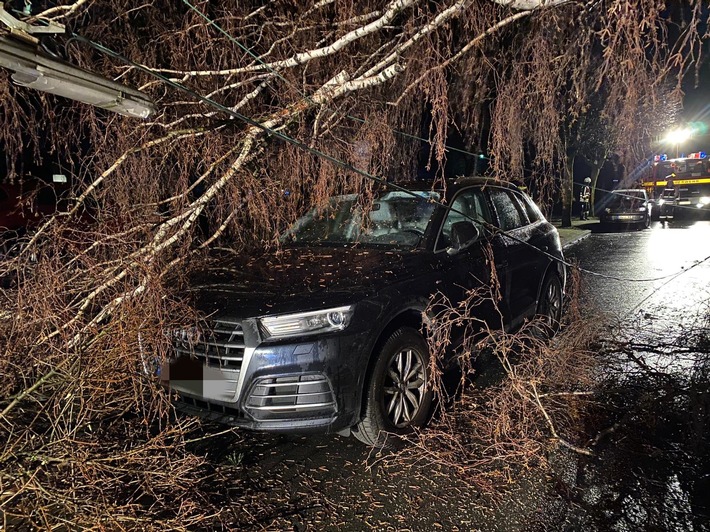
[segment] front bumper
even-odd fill
[[[209,339],[192,346],[176,346],[176,359],[161,369],[160,378],[163,384],[176,394],[176,408],[184,412],[232,425],[273,432],[334,432],[353,425],[359,415],[360,397],[364,376],[362,368],[367,368],[368,334],[353,332],[347,334],[343,332],[274,344],[262,343],[256,328],[247,323],[220,321],[215,324],[215,334]]]

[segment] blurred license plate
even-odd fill
[[[233,400],[237,382],[234,375],[228,380],[226,375],[219,368],[206,366],[200,361],[187,356],[181,356],[162,367],[159,376],[163,385],[175,390],[196,395],[206,399]]]

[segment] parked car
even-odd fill
[[[20,230],[32,225],[43,216],[54,213],[57,205],[57,198],[55,190],[49,185],[33,180],[22,183],[6,184],[0,183],[0,231],[13,230]]]
[[[0,258],[10,253],[13,248],[17,245],[18,239],[24,235],[28,229],[37,226],[44,216],[54,213],[57,208],[56,190],[51,186],[35,180],[28,180],[21,183],[0,183]]]
[[[232,260],[210,269],[190,289],[194,302],[210,319],[207,329],[187,328],[175,334],[175,357],[159,371],[161,380],[179,395],[178,407],[184,411],[250,429],[281,432],[308,431],[351,432],[366,444],[381,445],[384,433],[406,433],[427,423],[432,403],[432,390],[428,387],[430,354],[423,330],[424,313],[433,294],[444,294],[454,306],[466,297],[468,290],[489,286],[491,275],[485,249],[492,249],[501,297],[498,314],[492,303],[477,308],[477,316],[495,326],[513,329],[538,313],[551,328],[560,321],[566,276],[559,235],[528,196],[513,185],[472,177],[448,183],[446,190],[432,191],[429,184],[407,184],[407,190],[384,191],[370,203],[357,195],[334,196],[325,208],[315,208],[296,222],[284,235],[280,252],[251,259],[245,267],[237,267]]]
[[[650,227],[651,220],[652,204],[649,200],[645,189],[620,189],[612,192],[607,199],[605,208],[600,212],[600,220],[601,224],[606,226],[617,225],[634,225],[642,229]]]

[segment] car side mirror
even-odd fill
[[[461,221],[453,224],[451,230],[451,245],[447,250],[447,254],[452,255],[458,253],[469,247],[477,241],[480,236],[480,232],[472,222],[468,221]]]

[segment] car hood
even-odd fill
[[[354,248],[295,247],[241,261],[223,258],[213,262],[198,275],[193,277],[189,291],[193,304],[208,315],[243,318],[311,310],[339,306],[356,302],[385,288],[410,279],[422,273],[424,251],[400,251]]]

